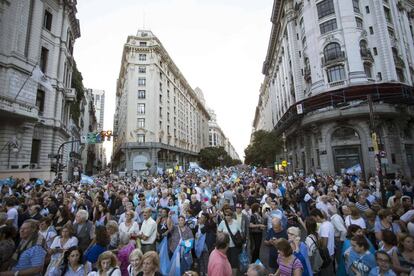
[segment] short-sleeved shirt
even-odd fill
[[[335,233],[335,232],[334,228],[332,224],[332,223],[328,221],[324,221],[320,226],[319,231],[319,237],[328,239],[327,246],[330,256],[333,256],[334,254]]]
[[[379,232],[381,232],[383,230],[388,230],[394,233],[395,234],[397,234],[401,232],[400,226],[398,224],[394,223],[391,224],[391,227],[387,228],[382,224],[380,220],[376,220],[378,221],[375,221],[375,225],[374,228],[376,233]]]
[[[141,229],[141,233],[143,233],[148,239],[144,241],[145,240],[141,240],[141,243],[144,244],[154,244],[155,240],[156,240],[157,226],[156,222],[155,222],[151,217],[146,220],[144,220]]]
[[[12,271],[19,271],[31,268],[43,266],[46,254],[46,252],[43,248],[43,247],[39,245],[36,245],[22,252],[15,267],[12,268]]]
[[[303,266],[301,262],[298,258],[294,257],[293,262],[287,265],[283,263],[281,257],[279,256],[277,260],[277,261],[279,268],[280,276],[292,276],[294,271],[297,269],[302,269],[303,272]]]
[[[235,245],[227,228],[225,222],[225,220],[222,220],[218,227],[218,231],[220,231],[229,234],[230,240],[229,248],[230,247],[235,247]],[[237,232],[238,231],[242,232],[241,229],[240,225],[237,220],[235,220],[233,219],[231,224],[228,224],[229,228],[233,235],[235,235]]]
[[[18,228],[18,211],[14,207],[10,209],[7,212],[7,220],[11,220],[13,221],[13,225],[17,230]]]
[[[268,241],[273,239],[273,238],[277,239],[282,238],[288,239],[287,233],[286,230],[283,230],[279,232],[275,232],[273,228],[272,228],[268,230],[267,233],[265,240]],[[278,253],[276,248],[273,245],[269,247],[269,266],[272,268],[277,268],[277,263]]]

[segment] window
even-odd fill
[[[145,99],[146,97],[146,91],[144,90],[138,90],[138,99]]]
[[[139,46],[147,46],[147,42],[140,41],[139,44]]]
[[[137,112],[139,114],[145,114],[145,104],[143,103],[138,103],[138,107]]]
[[[336,19],[332,19],[332,20],[327,21],[321,24],[320,25],[320,30],[321,34],[325,34],[326,33],[337,29],[337,24]]]
[[[139,67],[139,73],[146,73],[146,67]]]
[[[353,6],[354,12],[360,13],[359,0],[353,0]]]
[[[373,35],[374,33],[372,25],[371,27],[370,25],[369,30],[370,34]]]
[[[139,54],[139,61],[146,61],[146,54]]]
[[[383,80],[382,79],[382,73],[380,72],[378,72],[377,75],[379,81]]]
[[[138,78],[138,85],[141,86],[145,86],[146,84],[146,79],[144,78]]]
[[[137,142],[140,143],[145,143],[145,135],[143,134],[138,134],[137,137]]]
[[[140,128],[145,128],[145,118],[138,118],[137,121],[137,127]]]
[[[356,22],[357,28],[361,28],[362,30],[363,26],[363,20],[360,18],[356,17],[355,20],[356,18]]]
[[[366,13],[369,14],[370,13],[370,9],[369,6],[365,6]]]
[[[345,79],[345,70],[343,65],[337,65],[327,69],[327,74],[329,83],[340,81]]]
[[[47,65],[49,50],[47,48],[43,47],[41,49],[40,63],[40,67],[41,71],[45,74],[47,69]]]
[[[364,70],[367,77],[368,78],[372,78],[371,67],[372,66],[368,63],[364,63]]]
[[[159,84],[159,88],[162,93],[162,83],[160,82]]]
[[[44,28],[50,31],[51,31],[52,21],[53,15],[47,10],[45,10],[43,25]]]
[[[36,103],[36,107],[38,107],[39,113],[39,115],[43,115],[44,109],[45,93],[45,92],[41,90],[37,90]]]
[[[377,56],[378,55],[377,48],[375,47],[373,47],[373,51],[375,56]]]
[[[339,58],[343,57],[343,53],[342,53],[340,45],[337,43],[330,43],[324,48],[324,52],[325,62],[338,59]]]
[[[403,70],[400,68],[396,68],[396,74],[397,72],[398,79],[400,82],[404,82],[405,80],[405,78]]]
[[[335,13],[333,0],[325,0],[317,4],[318,18],[320,19],[331,14],[333,14]]]
[[[162,105],[162,95],[159,95],[159,101]]]
[[[159,117],[162,118],[162,107],[159,107]]]
[[[392,19],[390,9],[386,7],[384,7],[384,9],[385,17],[388,23],[392,23]]]
[[[35,163],[36,164],[38,163],[40,155],[41,141],[42,140],[36,139],[32,139],[32,145],[30,161],[31,164]]]

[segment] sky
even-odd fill
[[[77,9],[77,17],[80,21],[81,37],[75,41],[74,56],[78,69],[82,73],[84,87],[105,90],[104,130],[112,130],[115,107],[116,82],[119,75],[123,46],[129,35],[136,35],[138,29],[151,30],[159,39],[192,88],[199,87],[203,91],[207,107],[215,110],[218,123],[243,160],[244,150],[249,144],[255,110],[258,100],[260,86],[264,79],[262,64],[265,59],[270,35],[271,25],[270,20],[273,0],[98,0],[78,0]],[[109,161],[112,151],[112,142],[104,142]]]

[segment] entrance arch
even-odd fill
[[[363,160],[361,150],[361,141],[359,133],[353,128],[348,126],[341,126],[334,130],[331,137],[331,144],[333,156],[335,172],[338,173],[342,173],[346,172],[351,173],[359,173],[363,176]]]

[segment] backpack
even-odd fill
[[[332,261],[329,252],[327,248],[323,246],[318,242],[313,239],[312,236],[309,236],[314,243],[317,249],[314,253],[311,258],[312,270],[313,268],[314,272],[318,272],[322,269],[328,267]]]

